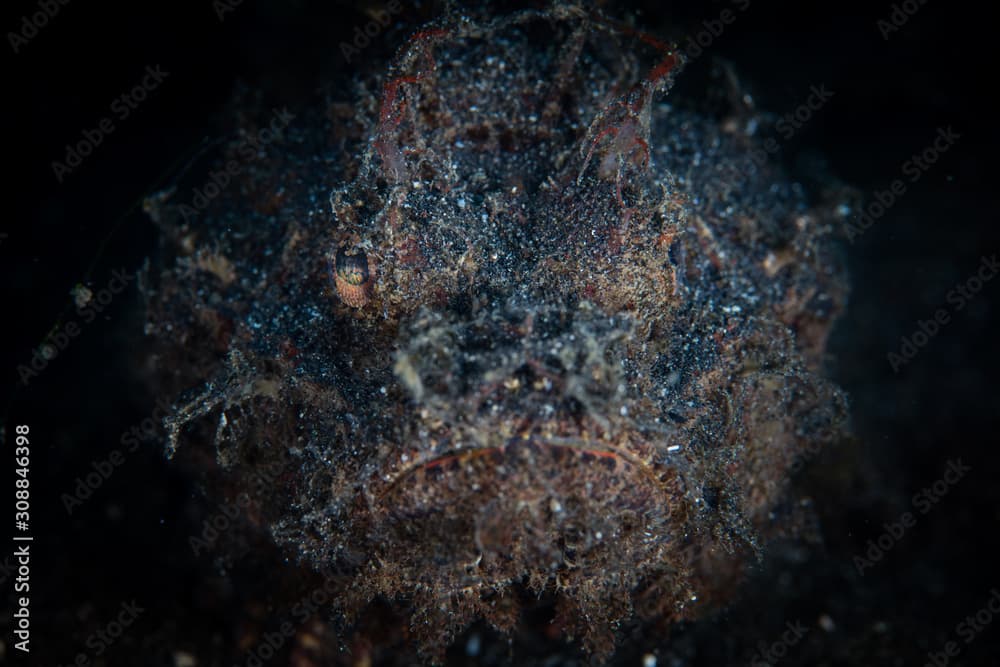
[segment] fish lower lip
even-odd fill
[[[389,480],[376,495],[375,509],[378,541],[405,553],[431,548],[434,560],[445,571],[475,561],[477,572],[488,579],[505,572],[517,561],[522,570],[548,570],[589,559],[604,562],[629,554],[628,558],[655,560],[683,531],[686,514],[683,484],[675,469],[657,469],[622,452],[552,443],[541,438],[512,441],[501,447],[466,450],[415,463]]]

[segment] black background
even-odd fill
[[[206,143],[229,138],[234,130],[234,92],[247,87],[292,110],[311,101],[316,87],[333,78],[373,71],[436,7],[405,2],[395,22],[348,64],[338,46],[369,19],[360,3],[245,1],[220,21],[210,3],[143,2],[119,6],[70,0],[16,55],[4,39],[5,212],[0,217],[2,279],[0,417],[6,428],[3,470],[9,470],[13,424],[31,424],[34,557],[32,565],[33,655],[27,659],[13,650],[9,615],[0,610],[7,660],[13,664],[69,664],[92,628],[110,621],[123,600],[137,599],[148,611],[104,657],[112,664],[166,664],[181,649],[199,657],[199,664],[234,664],[244,606],[270,599],[267,588],[295,578],[294,569],[261,583],[260,571],[282,567],[283,556],[261,547],[260,557],[221,576],[210,556],[193,557],[186,541],[212,507],[149,441],[69,517],[59,497],[118,443],[122,433],[152,413],[155,398],[146,385],[141,299],[133,285],[25,387],[16,371],[56,323],[74,317],[70,288],[79,283],[102,288],[115,268],[134,272],[156,248],[156,230],[141,211],[142,198],[169,184]],[[822,545],[779,553],[758,568],[732,608],[660,642],[659,656],[681,655],[687,664],[747,663],[758,641],[778,639],[786,621],[802,620],[812,630],[781,664],[919,665],[955,635],[955,624],[984,606],[1000,579],[996,569],[998,505],[994,309],[999,280],[991,282],[897,374],[886,355],[945,303],[948,291],[975,274],[982,257],[1000,253],[994,164],[997,158],[995,35],[985,10],[930,0],[886,40],[875,23],[891,14],[892,3],[751,3],[702,57],[728,59],[760,108],[782,114],[804,101],[811,85],[825,84],[835,96],[778,154],[793,176],[812,173],[818,165],[867,196],[901,176],[903,162],[932,143],[939,128],[952,127],[962,138],[859,239],[843,247],[853,282],[849,307],[831,342],[829,372],[851,395],[855,440],[819,458],[802,480],[819,508]],[[138,83],[147,65],[160,65],[170,77],[60,184],[50,164],[107,114],[112,100]],[[861,577],[851,560],[912,505],[911,496],[941,477],[949,460],[960,459],[973,470]],[[649,3],[606,7],[613,16],[637,12],[636,24],[672,36],[695,34],[729,3]],[[990,626],[949,664],[993,664],[1000,652],[997,628]],[[1,24],[5,34],[38,8],[35,3],[15,3]],[[625,647],[618,658],[634,665],[648,646]],[[676,94],[697,96],[695,68]],[[526,641],[535,656],[564,649]],[[6,579],[0,608],[10,609],[14,596]],[[825,613],[834,626],[816,626]]]

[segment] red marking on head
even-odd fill
[[[386,82],[383,91],[383,97],[380,112],[381,132],[397,127],[401,119],[402,113],[405,109],[405,99],[400,100],[398,107],[396,102],[399,91],[401,85],[406,83],[413,84],[417,83],[424,78],[423,75],[410,75],[398,77]],[[398,113],[393,113],[395,109]]]
[[[650,83],[655,84],[670,73],[676,65],[678,61],[676,55],[670,52],[660,63],[651,70],[647,78]]]
[[[443,456],[424,463],[421,467],[425,471],[443,467],[456,462],[478,458],[501,451],[500,448],[490,447],[465,451],[455,454]]]
[[[448,33],[445,29],[435,28],[433,29],[421,30],[414,34],[410,39],[410,43],[415,43],[428,40],[439,37],[445,37]]]

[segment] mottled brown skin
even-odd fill
[[[171,452],[183,441],[217,447],[217,460],[238,479],[265,462],[283,460],[286,473],[257,498],[263,520],[277,540],[321,572],[337,573],[344,585],[339,611],[354,619],[377,597],[392,600],[409,619],[414,644],[433,659],[475,618],[509,633],[518,621],[524,592],[556,598],[562,630],[600,660],[612,654],[617,624],[634,618],[654,625],[692,617],[731,596],[745,563],[758,555],[765,538],[789,530],[788,470],[807,447],[837,438],[846,412],[843,395],[818,375],[828,329],[844,303],[844,279],[831,253],[827,208],[807,209],[797,192],[767,172],[733,174],[732,187],[709,187],[730,172],[753,139],[657,103],[682,64],[662,43],[572,6],[503,17],[447,18],[420,31],[403,47],[383,78],[360,89],[355,120],[331,100],[325,128],[297,127],[242,184],[199,226],[162,216],[178,257],[150,294],[150,331],[162,339],[166,386],[191,389],[171,420]],[[208,247],[236,268],[228,283],[193,262]],[[309,151],[336,152],[345,158],[318,175]],[[284,203],[277,213],[269,204],[278,190]],[[337,183],[324,208],[321,192]]]

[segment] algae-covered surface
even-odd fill
[[[211,447],[220,471],[208,493],[224,498],[271,465],[282,472],[252,495],[250,512],[288,554],[336,581],[335,608],[349,626],[376,599],[386,601],[407,619],[413,647],[433,659],[474,620],[509,634],[534,598],[554,603],[561,632],[601,659],[611,656],[622,623],[663,624],[696,617],[730,597],[747,562],[759,559],[769,537],[798,532],[809,511],[787,490],[791,466],[843,435],[847,401],[820,369],[829,328],[844,305],[847,279],[832,246],[844,200],[812,204],[777,171],[748,159],[758,146],[752,113],[738,108],[722,121],[671,107],[668,88],[686,62],[682,51],[593,11],[559,7],[500,16],[455,13],[417,30],[382,74],[357,84],[350,100],[321,99],[270,138],[263,155],[199,215],[163,194],[149,208],[168,239],[166,259],[150,271],[146,333],[162,341],[156,356],[167,386],[184,390],[169,421],[169,452]],[[247,136],[261,130],[248,109]]]

